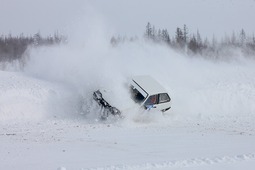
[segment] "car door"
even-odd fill
[[[162,93],[158,94],[158,99],[157,110],[161,111],[166,109],[168,110],[171,106],[171,99],[167,93]]]
[[[153,109],[157,108],[158,100],[158,95],[156,94],[157,95],[152,95],[147,98],[144,104],[145,108],[150,110],[150,109],[154,108]]]

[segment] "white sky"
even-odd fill
[[[27,34],[33,34],[39,31],[43,34],[51,34],[58,30],[61,31],[73,24],[73,21],[81,17],[91,18],[89,20],[102,20],[106,27],[114,30],[115,34],[125,35],[129,36],[134,35],[142,35],[148,20],[158,28],[165,28],[169,30],[170,35],[174,35],[175,30],[177,26],[182,27],[185,23],[191,32],[195,32],[198,28],[202,36],[223,35],[227,32],[230,36],[234,30],[237,32],[243,28],[250,34],[255,33],[255,0],[138,0],[52,0],[0,0],[0,34],[18,34],[22,33]],[[92,8],[93,14],[89,12]]]

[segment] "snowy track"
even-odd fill
[[[15,169],[18,167],[21,169],[37,169],[41,170],[50,169],[55,169],[62,167],[69,169],[104,170],[137,170],[154,169],[158,170],[173,169],[181,169],[192,168],[200,170],[205,169],[222,169],[226,168],[237,169],[244,167],[251,170],[255,163],[255,150],[254,146],[255,140],[255,134],[241,134],[237,132],[221,131],[214,129],[205,129],[196,125],[185,127],[175,125],[169,126],[149,125],[141,127],[142,126],[125,127],[115,124],[108,124],[100,123],[88,124],[83,120],[62,120],[64,121],[55,120],[42,122],[28,122],[24,124],[10,124],[0,129],[0,138],[1,142],[0,155],[1,162],[0,169]],[[11,163],[15,160],[15,164]]]

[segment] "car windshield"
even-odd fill
[[[132,86],[131,86],[130,90],[131,92],[131,96],[132,98],[135,102],[140,104],[141,103],[145,100],[145,98],[137,89]]]

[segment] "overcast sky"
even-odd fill
[[[131,36],[135,35],[139,36],[143,34],[146,25],[148,21],[155,25],[158,28],[167,28],[172,36],[177,26],[182,27],[185,23],[191,32],[195,32],[198,28],[202,36],[223,35],[227,32],[230,36],[234,30],[237,32],[243,28],[249,33],[255,33],[255,0],[0,0],[0,34],[33,34],[39,31],[43,34],[51,34],[57,31],[61,32],[70,26],[75,27],[75,21],[83,17],[88,19],[87,25],[94,20],[100,20],[106,28],[113,30],[115,34]]]

